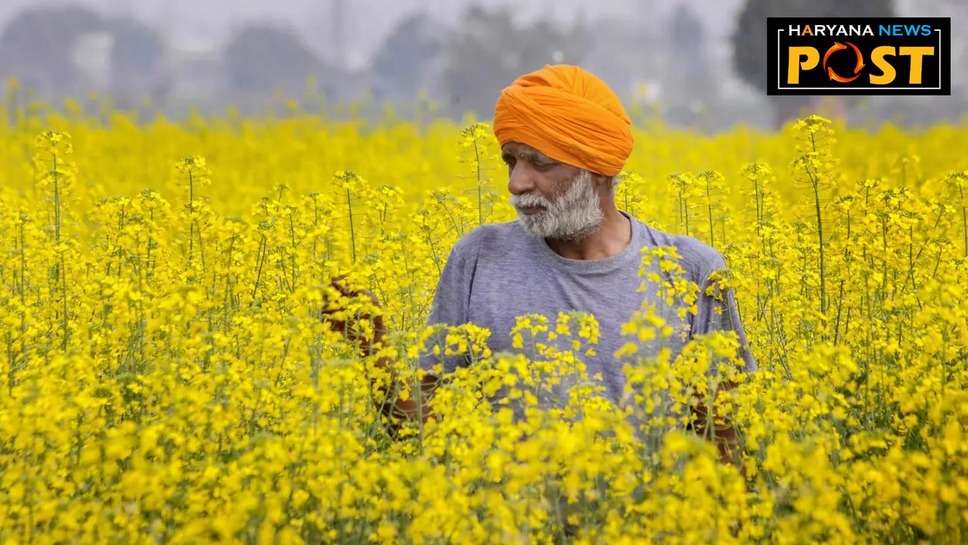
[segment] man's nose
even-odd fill
[[[509,174],[508,191],[513,194],[517,195],[530,192],[534,190],[535,186],[533,178],[535,174],[534,170],[530,168],[526,161],[516,161]]]

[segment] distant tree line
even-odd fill
[[[155,29],[132,18],[107,16],[81,6],[39,6],[23,9],[0,32],[0,78],[14,77],[32,97],[55,101],[63,97],[82,97],[93,91],[107,94],[116,105],[133,109],[144,103],[157,110],[178,112],[188,106],[220,111],[232,104],[244,113],[262,110],[276,98],[295,99],[303,109],[320,110],[367,97],[374,113],[385,103],[392,103],[404,116],[421,112],[458,117],[470,111],[489,119],[500,89],[521,74],[551,63],[580,63],[604,78],[625,98],[633,117],[659,116],[674,124],[708,130],[723,129],[737,122],[776,126],[814,105],[808,97],[765,97],[765,24],[767,16],[888,16],[895,13],[892,0],[745,0],[730,39],[732,65],[714,62],[710,52],[723,43],[711,43],[698,16],[682,4],[663,19],[650,21],[651,25],[618,19],[578,20],[566,26],[539,19],[529,23],[516,22],[508,9],[468,8],[456,28],[444,25],[423,11],[401,19],[363,70],[349,70],[311,48],[295,29],[277,23],[251,22],[234,31],[226,43],[214,50],[191,50],[169,42]],[[880,101],[881,107],[913,118],[943,117],[964,107],[964,99],[933,102],[934,110],[902,101]],[[857,111],[870,105],[855,100],[844,105]]]

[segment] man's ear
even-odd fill
[[[593,182],[595,187],[599,190],[603,189],[607,189],[611,187],[611,181],[612,177],[596,173],[592,173]]]

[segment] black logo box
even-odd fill
[[[852,17],[769,17],[767,21],[767,95],[950,95],[950,18],[911,17],[856,18]],[[815,69],[800,72],[800,83],[796,85],[785,84],[789,46],[807,45],[816,47],[822,60],[824,54],[835,42],[852,43],[862,52],[864,65],[858,78],[850,83],[839,83],[831,80],[824,71],[822,61]],[[922,84],[909,85],[910,57],[897,55],[886,58],[898,72],[895,81],[885,85],[871,85],[869,75],[880,75],[881,71],[871,60],[872,49],[884,45],[895,46],[936,46],[935,55],[922,57]],[[789,36],[789,25],[809,26],[825,25],[870,26],[874,35]],[[830,55],[828,65],[842,76],[854,76],[856,57],[852,48]],[[930,25],[932,29],[930,36],[880,36],[880,25],[888,26],[899,25],[911,27]]]

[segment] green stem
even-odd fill
[[[20,355],[21,361],[27,361],[26,344],[26,315],[25,292],[25,272],[26,268],[25,255],[25,244],[24,227],[26,220],[21,218],[19,229],[19,234],[20,242],[19,246],[20,268],[20,275],[18,288],[18,292],[21,305],[20,318]],[[11,355],[8,371],[8,393],[12,393],[15,379],[15,367],[13,358]]]
[[[314,229],[313,244],[313,257],[315,261],[317,254],[318,236],[316,236],[315,232],[318,227],[318,223],[319,217],[317,195],[311,195],[313,202],[313,225]]]
[[[189,270],[191,270],[193,261],[194,232],[195,224],[193,214],[193,178],[191,170],[188,170],[189,190],[189,198],[188,202],[190,221],[189,252],[188,261],[189,259]]]
[[[349,188],[347,188],[346,191],[347,204],[348,208],[349,225],[351,237],[351,242],[352,262],[355,263],[356,259],[356,246],[355,231],[354,227],[352,209],[351,198],[351,194]]]
[[[820,281],[820,293],[821,313],[826,316],[827,305],[825,287],[825,257],[823,239],[822,217],[819,190],[819,183],[814,179],[813,187],[815,200],[815,208],[818,230],[819,267]]]
[[[714,246],[715,244],[714,237],[713,216],[711,196],[710,180],[710,176],[705,176],[706,186],[707,207],[709,227],[710,239],[709,245]]]
[[[819,191],[819,177],[808,168],[807,171],[813,187],[818,233],[819,265],[820,285],[820,301],[821,313],[825,318],[827,310],[827,304],[825,286],[825,255],[824,250],[822,220],[821,207]],[[816,154],[816,142],[815,137],[812,133],[810,136],[812,149]]]
[[[258,289],[260,284],[262,272],[267,252],[266,246],[267,242],[265,235],[262,235],[260,242],[258,264],[256,278],[253,287],[251,299],[252,299],[250,304],[254,304]]]
[[[477,191],[477,195],[479,215],[479,225],[483,225],[482,191],[482,186],[481,163],[478,141],[475,137],[474,141],[475,163],[476,171]]]
[[[960,198],[962,204],[961,208],[963,224],[963,234],[964,252],[964,256],[968,258],[968,207],[964,206],[965,200],[964,191],[962,187],[958,186]]]
[[[55,242],[58,254],[58,261],[57,270],[60,283],[60,289],[62,300],[62,349],[66,350],[69,339],[68,308],[66,287],[65,268],[65,262],[62,248],[60,247],[62,230],[62,199],[57,169],[57,157],[56,153],[52,153],[52,175],[54,187],[55,231]]]
[[[290,210],[289,217],[289,221],[291,245],[290,258],[292,281],[292,290],[295,291],[297,277],[296,254],[296,245],[293,216]]]

